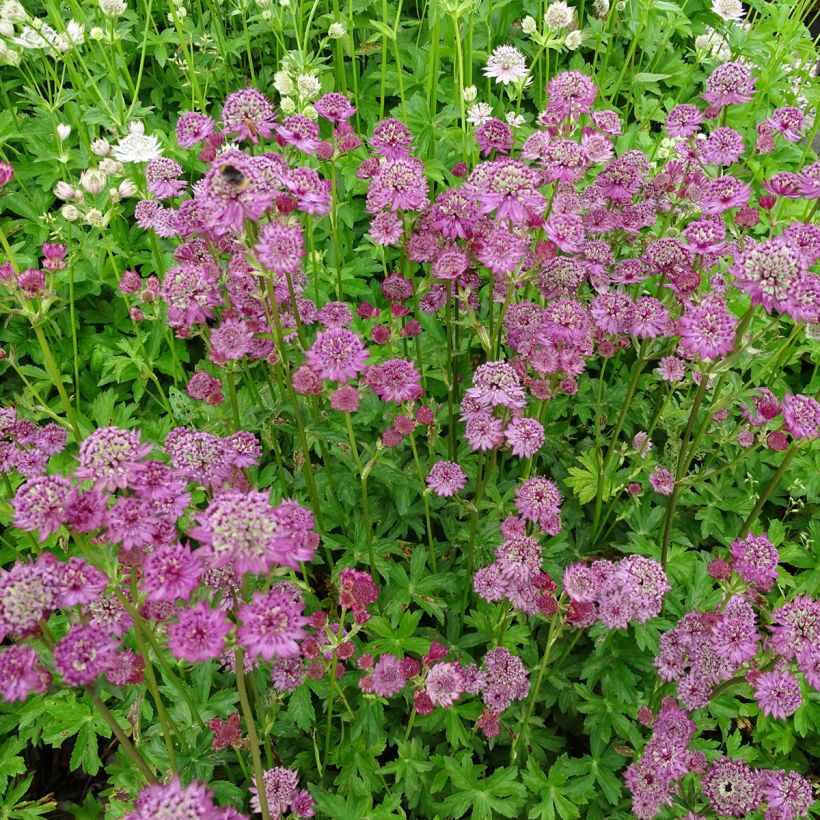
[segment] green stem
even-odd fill
[[[792,443],[782,462],[764,489],[759,496],[752,510],[744,522],[739,537],[741,538],[745,537],[766,502],[777,487],[783,475],[798,452],[799,444],[799,439]]]
[[[437,571],[436,553],[433,538],[428,491],[419,459],[414,434],[410,434],[409,438],[414,461],[421,486],[421,493],[425,510],[426,527],[430,558],[433,572]]]

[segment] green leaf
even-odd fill
[[[299,685],[292,693],[288,705],[287,714],[297,725],[301,730],[306,732],[314,725],[315,719],[315,710],[312,701],[312,694],[307,684]]]

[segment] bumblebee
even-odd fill
[[[230,164],[225,164],[220,170],[220,175],[223,181],[234,188],[238,191],[243,191],[248,187],[249,181],[242,171],[235,166]]]

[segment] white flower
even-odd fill
[[[0,19],[0,37],[4,37],[9,38],[13,37],[15,29],[14,30],[14,25],[11,21],[4,19]]]
[[[16,66],[20,64],[21,56],[19,52],[7,46],[4,42],[0,41],[0,60],[5,60],[8,64]]]
[[[125,0],[99,0],[99,7],[106,16],[114,18],[121,16],[126,9],[126,5]]]
[[[575,13],[574,8],[570,6],[562,0],[558,0],[549,5],[544,16],[545,25],[551,30],[556,31],[570,26],[573,22]]]
[[[65,123],[59,123],[56,128],[57,135],[60,141],[64,141],[70,136],[71,132],[71,126]]]
[[[476,101],[477,95],[477,89],[475,85],[471,85],[463,88],[463,98],[466,104],[472,103]]]
[[[91,142],[90,147],[93,154],[100,157],[105,157],[110,153],[111,149],[110,143],[105,138],[99,138]]]
[[[492,116],[492,109],[490,105],[484,102],[479,102],[468,109],[468,115],[467,119],[473,126],[478,127],[488,121]]]
[[[98,41],[103,40],[107,37],[104,31],[101,27],[92,27],[89,32],[89,36],[94,40]]]
[[[328,32],[329,37],[333,39],[339,39],[345,37],[347,32],[345,26],[340,22],[335,22],[330,25]]]
[[[148,162],[158,157],[163,153],[156,136],[146,136],[144,132],[144,125],[140,122],[132,122],[129,126],[129,133],[120,140],[113,150],[113,157],[122,162]]]
[[[565,42],[567,48],[572,51],[577,50],[584,41],[584,33],[580,30],[573,30],[567,36]]]
[[[73,45],[80,45],[84,43],[85,39],[84,26],[80,23],[72,19],[67,23],[67,36]]]
[[[593,6],[596,16],[600,18],[606,17],[609,12],[610,8],[610,4],[609,0],[593,0]]]
[[[28,20],[28,15],[23,6],[16,0],[5,0],[0,6],[0,17],[11,22],[24,22]]]
[[[280,99],[279,106],[282,113],[288,116],[296,112],[296,104],[292,98],[288,97],[284,97]]]
[[[313,99],[321,93],[321,84],[318,78],[313,74],[306,73],[298,75],[296,83],[299,94],[302,98],[309,99]]]
[[[495,79],[497,83],[502,83],[506,86],[510,83],[521,83],[527,76],[527,68],[525,56],[516,47],[508,45],[502,45],[493,50],[484,69],[484,75]]]
[[[725,37],[707,25],[705,33],[695,38],[695,50],[702,53],[710,52],[712,57],[722,62],[729,60],[731,56],[731,49],[729,44]]]
[[[101,228],[106,224],[106,219],[102,213],[102,212],[95,208],[91,208],[85,215],[85,222],[92,227]]]
[[[528,35],[534,35],[537,31],[537,24],[534,18],[530,16],[526,16],[521,23],[521,27],[523,32]]]
[[[733,21],[738,22],[743,18],[744,14],[743,4],[738,0],[712,0],[712,9],[714,13],[726,21]]]
[[[12,41],[24,49],[33,49],[37,50],[54,48],[58,37],[57,33],[50,25],[37,21],[39,25],[24,26],[21,31],[19,36]]]
[[[274,88],[283,96],[287,96],[293,93],[295,89],[294,84],[289,74],[285,71],[279,71],[274,74]]]
[[[506,122],[511,128],[515,128],[520,126],[525,123],[525,118],[523,115],[517,114],[513,111],[509,111],[505,116]]]

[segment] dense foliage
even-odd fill
[[[22,3],[0,3],[0,476],[0,818],[311,818],[791,818],[812,816],[820,743],[820,373],[820,270],[817,49],[808,32],[811,1],[667,0],[430,3],[162,0]]]

